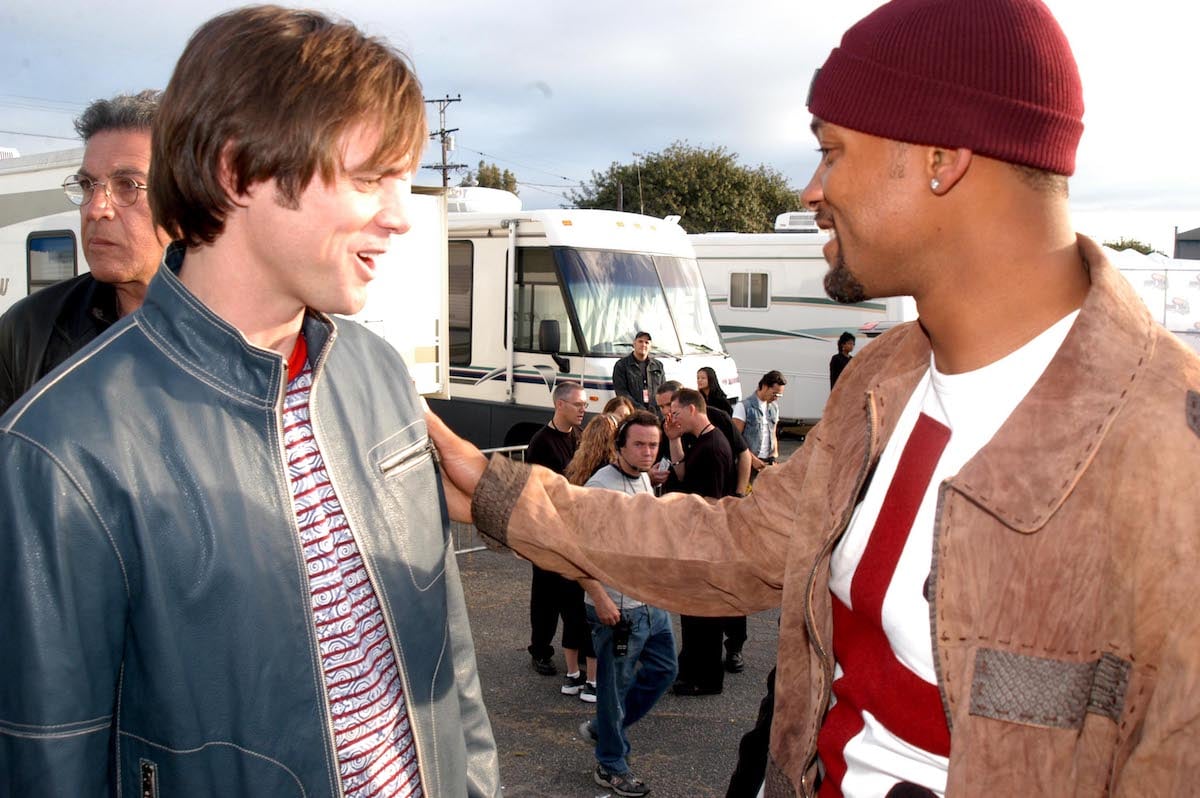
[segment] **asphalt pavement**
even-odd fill
[[[458,559],[471,620],[482,687],[499,750],[501,779],[505,795],[514,798],[596,798],[610,794],[591,780],[595,762],[591,745],[579,739],[578,726],[594,714],[594,706],[560,693],[563,665],[561,651],[554,656],[561,674],[551,678],[533,671],[528,653],[530,564],[509,553],[484,550],[460,554]],[[771,610],[749,617],[744,673],[726,675],[724,691],[716,696],[678,697],[669,692],[647,716],[629,730],[631,770],[652,788],[651,795],[661,798],[690,798],[694,796],[724,796],[741,736],[752,727],[777,650],[779,610]],[[786,456],[799,445],[795,440],[783,440],[780,453]],[[678,643],[678,616],[673,617]]]

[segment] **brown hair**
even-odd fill
[[[584,485],[597,470],[615,460],[614,440],[618,424],[614,416],[604,413],[593,418],[583,430],[578,448],[563,472],[567,480],[574,485]]]
[[[602,412],[615,415],[619,408],[623,408],[627,411],[624,415],[630,415],[637,409],[633,403],[628,397],[622,396],[615,396],[607,401],[604,406]]]
[[[681,388],[676,393],[673,401],[677,402],[682,406],[694,406],[699,414],[704,415],[707,409],[707,404],[702,394],[697,390],[689,388]]]
[[[275,179],[280,205],[294,208],[315,174],[331,183],[342,168],[340,147],[347,132],[360,125],[376,126],[381,136],[365,168],[378,169],[403,159],[415,169],[427,134],[421,87],[406,57],[379,39],[367,37],[349,22],[331,20],[318,12],[254,5],[220,15],[201,26],[192,36],[174,70],[153,125],[149,199],[156,223],[191,247],[213,242],[223,232],[225,216],[234,205],[233,197],[255,184]],[[223,186],[222,168],[229,170]]]

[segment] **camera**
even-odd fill
[[[629,641],[632,625],[628,619],[622,614],[619,620],[613,627],[612,632],[612,645],[614,657],[625,657],[628,653]]]

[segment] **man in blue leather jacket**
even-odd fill
[[[421,89],[405,58],[386,44],[316,13],[265,6],[234,10],[202,25],[178,62],[154,123],[149,194],[155,219],[174,238],[142,304],[0,416],[0,548],[0,582],[7,592],[0,611],[0,794],[82,796],[499,796],[496,750],[483,702],[440,483],[418,396],[403,363],[390,346],[358,326],[327,314],[356,312],[393,236],[408,231],[405,204],[426,132]]]

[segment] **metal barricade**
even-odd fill
[[[474,525],[451,521],[451,529],[456,555],[486,549],[478,531]],[[490,455],[496,453],[502,454],[520,462],[524,462],[526,445],[493,448],[482,450],[485,455]]]

